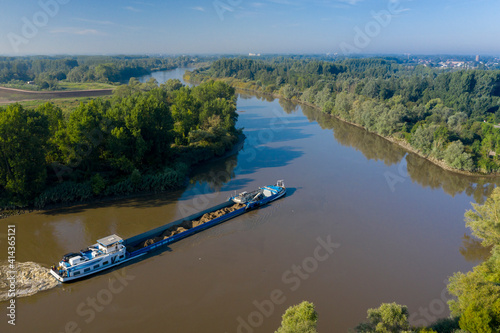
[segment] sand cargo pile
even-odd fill
[[[192,220],[186,220],[182,222],[180,226],[174,226],[170,227],[164,231],[156,237],[148,239],[134,246],[127,246],[127,251],[132,252],[149,246],[160,241],[164,240],[168,238],[182,233],[188,230],[199,226],[205,223],[212,221],[225,215],[246,207],[247,206],[243,204],[238,203],[231,206],[227,207],[203,214],[200,218]]]

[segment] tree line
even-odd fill
[[[46,103],[34,109],[15,104],[0,108],[0,204],[4,207],[34,205],[41,207],[52,203],[78,201],[104,195],[126,194],[138,191],[159,191],[179,186],[183,183],[189,166],[200,161],[222,154],[234,144],[240,132],[235,127],[237,116],[234,89],[221,82],[208,82],[193,88],[183,86],[179,80],[170,80],[159,86],[152,80],[144,85],[133,79],[130,84],[118,88],[111,100],[96,99],[80,105],[67,114],[51,103]]]
[[[441,161],[453,169],[485,173],[498,172],[500,168],[500,130],[494,125],[500,123],[500,70],[471,70],[443,71],[423,66],[408,66],[395,60],[374,58],[362,59],[347,59],[334,62],[300,59],[281,58],[265,60],[241,59],[221,59],[214,62],[210,68],[193,70],[188,76],[193,80],[203,81],[212,78],[222,79],[236,87],[277,94],[285,98],[300,101],[317,106],[327,113],[362,126],[372,132],[404,142],[425,156]]]
[[[70,82],[102,82],[106,83],[125,82],[132,77],[138,77],[160,70],[167,70],[180,67],[186,67],[211,59],[207,57],[193,57],[189,56],[169,57],[125,56],[85,56],[63,57],[49,57],[33,56],[31,57],[0,57],[0,83],[18,85],[24,84],[28,81],[34,81],[37,88],[42,90],[51,89],[57,89],[57,83],[62,80],[66,80]]]

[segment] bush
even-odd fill
[[[470,154],[464,152],[464,144],[460,141],[454,141],[449,145],[444,153],[444,159],[448,165],[454,168],[461,170],[472,171],[474,167],[474,163]]]
[[[317,333],[317,325],[318,315],[314,308],[314,304],[306,301],[301,303],[301,304],[293,306],[287,309],[284,315],[283,314],[281,325],[275,333]]]
[[[432,325],[429,327],[433,330],[439,333],[453,333],[460,329],[459,324],[459,317],[454,317],[456,318],[447,318],[441,319],[437,321]]]
[[[394,303],[383,303],[378,309],[370,309],[367,311],[368,317],[367,315],[368,322],[360,324],[355,328],[356,332],[371,333],[399,333],[403,331],[409,331],[410,329],[408,307]]]
[[[49,204],[61,203],[65,203],[83,201],[87,200],[93,196],[93,192],[91,182],[77,183],[70,181],[58,184],[42,192],[35,200],[34,206],[38,208],[42,208]]]
[[[92,190],[95,195],[99,195],[105,188],[106,187],[106,183],[103,177],[99,174],[96,174],[91,177],[91,182]]]
[[[142,179],[142,176],[139,170],[136,169],[135,168],[130,176],[130,180],[131,182],[134,186],[138,186],[140,183]]]

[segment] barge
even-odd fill
[[[67,253],[59,263],[51,267],[50,273],[61,282],[68,282],[94,274],[137,258],[161,247],[175,242],[252,210],[278,199],[286,194],[286,189],[283,180],[279,180],[276,185],[265,186],[251,192],[243,192],[230,198],[225,202],[211,208],[127,239],[123,239],[115,234],[98,240],[97,243],[77,253]]]

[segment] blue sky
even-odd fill
[[[165,54],[256,53],[389,53],[438,54],[483,54],[500,55],[500,0],[494,0],[253,0],[168,0],[164,1],[152,0],[137,1],[119,0],[0,0],[0,54],[142,54],[161,53]]]

